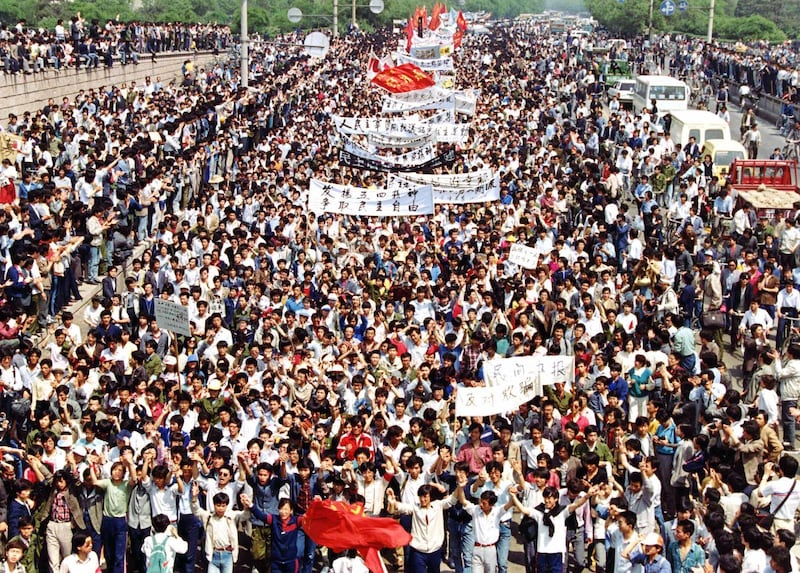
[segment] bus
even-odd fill
[[[686,83],[668,76],[646,75],[641,75],[636,78],[636,83],[633,94],[633,110],[639,113],[642,109],[651,107],[651,101],[655,99],[659,114],[666,111],[687,110],[689,101],[690,91]]]

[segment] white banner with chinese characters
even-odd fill
[[[433,186],[434,200],[435,204],[453,204],[484,203],[498,201],[500,193],[500,187],[499,174],[492,175],[491,171],[488,171],[489,177],[485,179],[473,176],[471,186],[466,186],[467,178],[458,179],[459,186],[442,185],[440,181],[452,183],[456,176],[448,175],[426,175],[414,173],[405,173],[401,175],[393,174],[389,175],[387,186],[390,190],[396,187],[408,189],[427,184]]]
[[[430,185],[407,190],[370,189],[339,185],[314,179],[311,179],[309,191],[308,210],[316,214],[327,213],[384,217],[429,215],[433,213],[433,191]]]
[[[417,116],[413,116],[401,118],[367,117],[353,117],[333,116],[333,121],[339,133],[347,135],[396,134],[414,135],[418,137],[431,135],[435,142],[448,143],[465,143],[469,135],[470,125],[454,123],[454,113],[452,108],[422,119]]]
[[[384,163],[390,166],[399,166],[406,167],[417,166],[433,159],[436,155],[436,149],[434,144],[430,143],[425,144],[413,150],[400,155],[378,155],[371,152],[348,137],[343,137],[343,149],[348,152],[358,157],[370,160]]]
[[[461,188],[472,188],[476,185],[483,184],[490,182],[495,178],[495,173],[489,168],[464,173],[446,174],[432,174],[410,173],[403,175],[403,179],[421,184],[432,184],[434,188],[438,187]]]
[[[519,405],[543,394],[543,386],[559,382],[574,381],[574,356],[525,356],[499,359],[485,362],[483,366],[484,379],[487,385],[483,387],[459,388],[456,395],[456,416],[483,416],[506,413],[517,409]]]
[[[474,115],[477,102],[477,93],[473,90],[448,91],[434,86],[430,91],[426,90],[422,97],[414,98],[401,98],[395,96],[403,94],[394,94],[390,96],[382,96],[382,113],[402,113],[414,111],[441,109],[451,109],[455,112],[471,116]]]
[[[417,58],[401,53],[393,54],[393,58],[397,65],[409,63],[414,64],[424,71],[450,71],[454,70],[454,65],[452,57],[439,57],[427,59]]]
[[[526,269],[532,269],[536,268],[538,263],[540,254],[538,250],[536,249],[520,243],[513,243],[509,252],[508,261]]]
[[[415,133],[405,132],[369,132],[367,135],[367,141],[369,145],[381,148],[407,148],[414,149],[429,144],[435,143],[435,137],[431,134],[426,134],[420,135]]]

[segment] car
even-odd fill
[[[607,93],[609,103],[617,95],[621,105],[622,106],[632,106],[633,100],[633,92],[635,85],[635,80],[617,80],[612,86],[608,88]]]

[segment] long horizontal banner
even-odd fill
[[[433,185],[434,201],[437,204],[454,204],[485,203],[499,200],[500,187],[499,174],[484,182],[476,184],[472,187],[450,187],[442,186],[432,180],[420,182],[421,174],[410,174],[397,175],[393,174],[389,176],[387,186],[391,189],[398,187],[402,189],[411,189],[423,184]],[[434,178],[441,176],[431,175],[426,177]]]
[[[433,214],[433,192],[431,186],[423,186],[408,190],[377,190],[335,184],[314,179],[310,181],[308,207],[309,211],[317,214],[332,213],[361,216],[390,217],[428,215]]]
[[[367,139],[369,144],[377,147],[386,148],[409,148],[413,149],[430,144],[435,143],[435,137],[431,134],[426,134],[420,135],[415,133],[403,132],[368,132]]]
[[[410,166],[394,166],[381,161],[377,161],[357,156],[340,148],[338,158],[340,163],[346,166],[378,172],[409,172],[431,170],[441,167],[448,166],[455,162],[456,156],[455,150],[450,150],[442,154],[438,155],[431,160],[416,167]]]
[[[431,91],[428,97],[412,100],[401,99],[394,96],[382,96],[382,113],[402,113],[414,111],[445,109],[471,116],[474,115],[477,102],[477,96],[469,90],[452,92],[448,95],[446,91],[437,88],[437,92]]]
[[[454,71],[454,66],[453,59],[450,57],[442,57],[427,59],[423,59],[412,57],[405,54],[399,53],[393,56],[395,60],[398,64],[412,64],[424,71],[430,72],[435,71]]]
[[[517,409],[519,405],[543,394],[543,385],[563,381],[574,381],[574,356],[526,356],[492,360],[484,363],[483,372],[487,386],[483,387],[459,388],[456,397],[456,416],[482,416],[506,413]]]
[[[431,135],[436,142],[447,143],[464,143],[469,136],[470,124],[462,124],[448,123],[444,121],[452,116],[454,110],[450,109],[433,115],[423,120],[406,118],[350,117],[334,116],[333,121],[339,132],[346,135],[371,134],[386,134],[399,133],[418,136]]]
[[[432,174],[410,173],[402,176],[404,179],[415,182],[419,184],[431,184],[435,187],[466,188],[471,188],[479,184],[483,184],[492,181],[496,174],[490,169],[482,169],[482,170],[463,173],[449,174]]]
[[[359,157],[370,160],[383,162],[393,167],[417,167],[433,159],[436,155],[435,145],[430,143],[424,145],[401,155],[387,156],[382,156],[371,153],[366,149],[354,141],[347,137],[343,137],[343,149],[348,152]]]

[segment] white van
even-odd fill
[[[668,76],[646,75],[641,75],[636,78],[636,85],[634,89],[633,99],[634,111],[639,112],[645,108],[650,108],[652,100],[656,100],[658,110],[660,114],[666,111],[687,110],[689,101],[690,91],[686,83]]]
[[[689,142],[689,138],[693,136],[700,147],[707,140],[731,140],[730,127],[727,122],[712,112],[704,110],[683,110],[670,112],[672,119],[670,130],[671,138],[674,143],[685,145]]]

